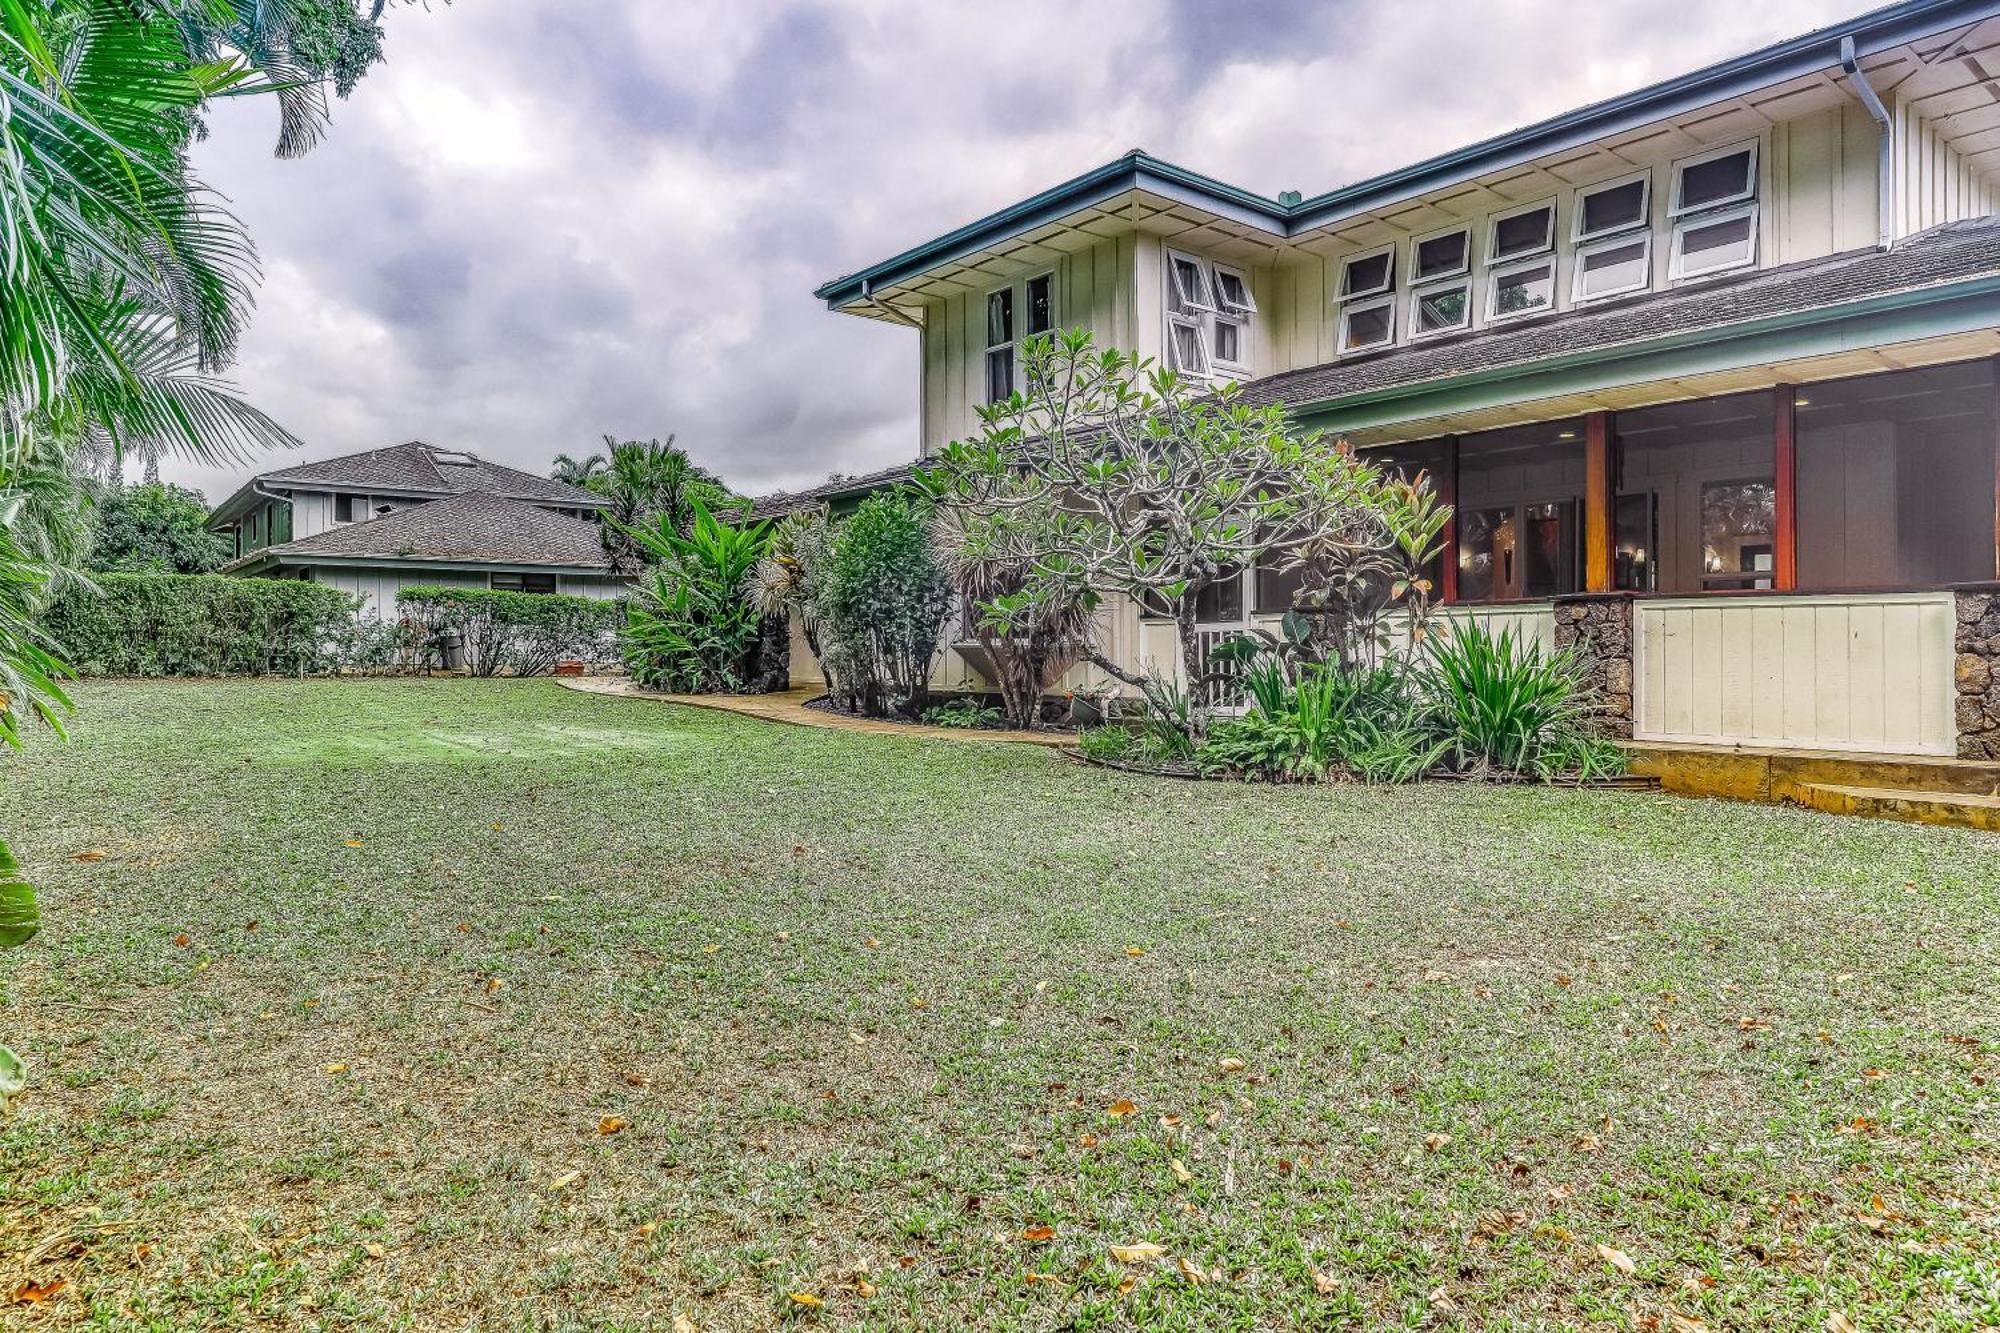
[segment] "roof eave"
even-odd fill
[[[1214,212],[1219,216],[1281,237],[1286,234],[1284,205],[1136,151],[859,272],[828,282],[814,291],[834,311],[873,297],[877,291],[894,286],[956,256],[1040,226],[1139,188]]]
[[[1866,57],[1926,35],[2000,16],[2000,0],[1910,0],[1882,9],[1368,179],[1291,204],[1280,203],[1136,151],[870,267],[822,285],[813,293],[833,310],[843,310],[951,260],[1136,188],[1155,192],[1285,239],[1440,187],[1482,175],[1839,64],[1842,40],[1852,38],[1858,55]]]

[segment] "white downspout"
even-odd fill
[[[1894,217],[1894,134],[1890,115],[1864,73],[1860,70],[1852,35],[1841,38],[1840,60],[1849,82],[1856,90],[1861,100],[1880,127],[1878,153],[1878,248],[1884,251],[1891,250],[1895,234]]]
[[[926,451],[925,433],[928,428],[928,380],[923,341],[927,326],[888,302],[875,300],[872,294],[872,281],[863,279],[862,298],[889,317],[889,320],[919,331],[919,444],[918,457],[922,458]]]

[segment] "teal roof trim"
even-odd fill
[[[1134,189],[1146,189],[1283,238],[1366,212],[1395,201],[1582,144],[1650,122],[1839,64],[1842,40],[1852,39],[1858,55],[1864,57],[1925,35],[2000,16],[2000,0],[1908,0],[1402,168],[1295,202],[1284,202],[1247,191],[1136,151],[858,272],[823,284],[814,294],[834,310],[869,299],[876,289],[897,285],[932,268]]]

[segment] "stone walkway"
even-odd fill
[[[646,690],[621,677],[557,678],[562,687],[591,694],[656,701],[728,712],[769,721],[828,729],[964,742],[1028,744],[1054,748],[1074,743],[1070,733],[936,727],[851,717],[803,706],[824,691],[810,687],[770,695],[681,695]]]

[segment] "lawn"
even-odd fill
[[[847,735],[564,691],[551,682],[90,684],[74,742],[7,761],[0,821],[44,891],[44,934],[0,960],[0,1035],[31,1060],[37,1084],[0,1131],[0,1324],[8,1328],[717,1329],[1456,1328],[1765,1329],[1975,1329],[2000,1320],[2000,837],[1655,796],[1443,785],[1403,790],[1195,785],[1084,769],[1034,748]]]

